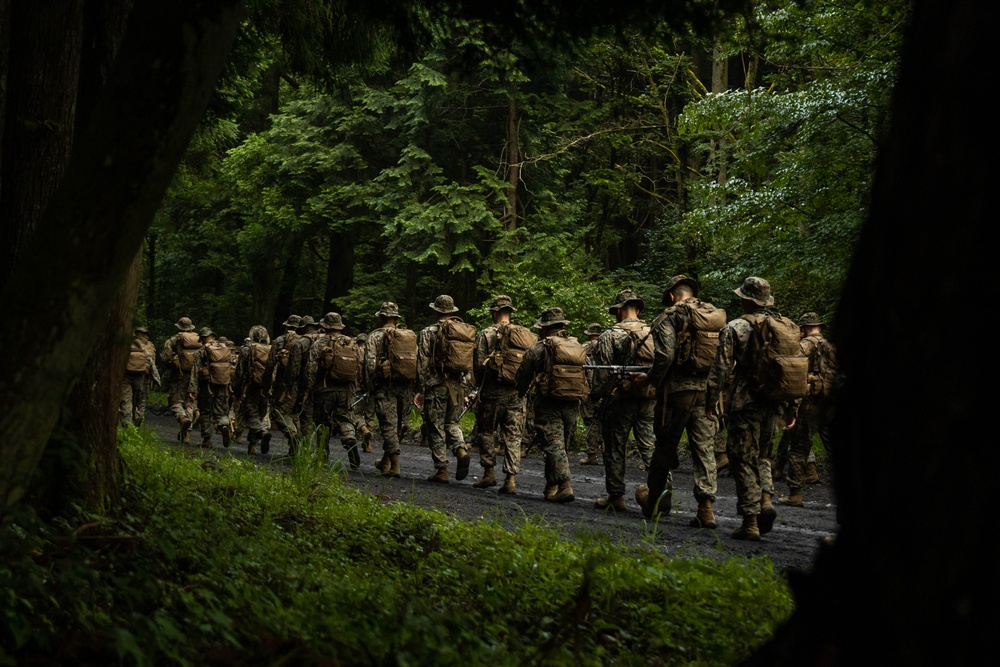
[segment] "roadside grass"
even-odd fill
[[[493,520],[465,521],[398,502],[385,502],[345,485],[338,474],[306,460],[286,475],[237,458],[218,459],[163,448],[150,430],[122,429],[119,443],[126,471],[125,508],[120,517],[87,517],[45,524],[25,510],[0,535],[0,664],[205,664],[580,665],[735,665],[766,641],[792,610],[791,593],[768,559],[672,560],[650,548],[616,545],[610,540],[570,540],[535,518],[509,531]]]

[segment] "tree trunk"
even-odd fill
[[[342,297],[346,297],[353,284],[355,249],[355,234],[349,229],[345,231],[329,230],[329,251],[327,263],[327,274],[324,299],[324,313],[331,309],[339,311],[343,309]]]
[[[504,226],[507,231],[514,231],[517,227],[517,195],[520,173],[519,128],[517,101],[512,93],[509,97],[508,112],[508,161],[509,165],[508,174],[507,208],[504,214]]]
[[[191,0],[168,3],[141,3],[134,9],[119,55],[86,132],[78,138],[65,177],[17,259],[0,296],[0,310],[10,319],[1,332],[2,348],[20,352],[0,357],[0,456],[6,463],[0,470],[0,505],[5,507],[22,499],[61,409],[106,327],[112,308],[156,210],[211,95],[234,38],[242,4],[236,0],[207,3]],[[13,134],[8,124],[4,149]]]

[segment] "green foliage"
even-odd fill
[[[500,664],[638,664],[695,665],[736,664],[764,641],[791,612],[790,594],[767,560],[674,561],[651,548],[622,547],[600,539],[586,544],[564,539],[554,530],[531,520],[512,532],[486,520],[471,523],[369,496],[343,485],[336,473],[305,465],[292,474],[275,474],[244,460],[205,458],[162,449],[148,432],[123,430],[121,449],[128,471],[125,514],[117,518],[87,517],[48,525],[24,515],[4,529],[0,573],[0,663],[51,662],[128,662],[136,664],[295,663]]]

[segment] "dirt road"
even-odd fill
[[[806,488],[804,508],[778,507],[778,518],[772,531],[757,543],[734,540],[729,535],[739,524],[734,483],[728,475],[720,475],[715,510],[719,530],[696,529],[687,527],[696,510],[689,457],[682,455],[680,468],[674,472],[674,500],[671,515],[655,525],[644,520],[631,494],[637,485],[645,482],[646,473],[638,469],[638,460],[629,459],[626,474],[628,511],[619,513],[594,509],[594,501],[605,493],[603,466],[580,466],[579,455],[571,456],[571,472],[576,501],[561,505],[543,501],[543,460],[541,452],[532,451],[522,462],[522,470],[517,479],[518,494],[512,497],[497,494],[497,487],[476,490],[472,485],[483,471],[475,453],[468,478],[460,482],[454,480],[455,462],[448,467],[453,479],[447,486],[424,481],[433,471],[429,450],[416,444],[403,444],[401,458],[402,479],[387,479],[375,474],[374,464],[380,455],[380,442],[375,441],[372,453],[362,453],[362,468],[346,472],[346,482],[387,502],[400,501],[435,508],[466,520],[491,519],[511,528],[540,517],[572,537],[604,536],[617,544],[645,543],[678,558],[703,557],[717,560],[735,556],[770,556],[778,572],[790,569],[809,570],[821,539],[836,532],[834,495],[828,481],[828,472],[821,468],[823,483]],[[257,454],[252,458],[261,464],[288,468],[287,442],[274,430],[271,451],[266,455]],[[177,426],[172,417],[150,411],[146,419],[168,446],[176,447]],[[222,448],[220,436],[213,437],[213,449],[186,446],[197,455],[229,455],[246,458],[246,444],[234,445],[229,452]],[[346,453],[335,439],[331,445],[331,465],[347,466]],[[779,494],[788,491],[785,483],[778,483]],[[201,442],[195,432],[191,442]]]

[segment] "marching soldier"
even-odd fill
[[[136,326],[134,330],[134,339],[130,348],[123,387],[120,408],[120,425],[133,424],[140,427],[144,420],[144,414],[150,385],[160,387],[160,378],[155,359],[156,351],[154,344],[148,339],[148,329],[143,326]]]
[[[169,408],[180,426],[178,440],[183,444],[189,441],[189,435],[196,409],[188,400],[190,382],[195,353],[202,348],[200,339],[190,318],[182,317],[174,324],[179,332],[166,340],[160,354],[160,359],[166,368],[168,381],[167,387]]]

